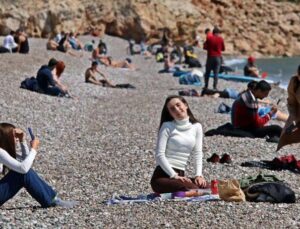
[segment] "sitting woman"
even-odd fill
[[[170,96],[166,99],[161,116],[160,126],[155,157],[157,166],[151,180],[151,185],[154,192],[161,193],[184,191],[206,187],[206,182],[202,174],[202,142],[203,136],[202,127],[192,113],[185,99],[180,96]],[[184,172],[189,157],[192,152],[194,155],[195,174],[194,178],[189,178],[185,176]]]
[[[43,93],[54,96],[63,96],[68,95],[68,90],[66,86],[61,83],[60,78],[65,68],[65,66],[64,62],[55,60],[53,57],[51,60],[50,58],[48,65],[43,65],[39,70],[37,74],[37,80],[39,88],[39,90]]]
[[[86,83],[90,83],[103,86],[106,87],[114,87],[116,86],[112,84],[103,73],[100,72],[97,67],[98,67],[98,63],[97,61],[93,61],[91,67],[86,70],[85,75],[85,81]],[[104,79],[102,80],[97,80],[96,75],[96,73],[100,74]]]
[[[50,36],[46,44],[47,51],[48,50],[52,50],[53,51],[57,50],[57,49],[59,45],[54,39],[56,37],[53,35],[51,36]]]
[[[31,168],[36,155],[39,144],[39,140],[35,138],[35,139],[31,141],[31,149],[30,151],[25,141],[25,135],[22,130],[9,123],[0,123],[0,161],[5,167],[4,171],[8,172],[0,181],[0,206],[17,194],[20,189],[24,187],[33,198],[44,208],[56,206],[69,207],[73,207],[76,203],[72,201],[63,201],[58,197],[56,192]],[[22,153],[21,159],[23,159],[22,163],[16,159],[20,156],[16,152],[16,142],[19,142]]]

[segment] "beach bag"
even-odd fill
[[[232,179],[233,180],[229,180],[219,181],[218,184],[219,196],[221,200],[227,201],[242,202],[246,201],[244,192],[241,190],[240,185],[238,180]]]
[[[20,88],[21,88],[37,92],[39,91],[38,83],[36,78],[34,77],[30,77],[32,78],[27,78],[21,82]]]
[[[248,201],[259,202],[263,202],[282,203],[295,203],[296,200],[294,191],[287,186],[283,183],[279,182],[260,182],[262,183],[257,183],[250,186],[245,190],[246,197]]]

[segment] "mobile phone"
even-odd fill
[[[32,141],[33,139],[34,141],[35,137],[33,133],[31,128],[29,127],[28,126],[28,131],[30,135]]]
[[[281,100],[282,99],[278,99],[277,104],[278,106],[279,104]]]
[[[286,134],[290,134],[298,129],[297,125],[295,121],[293,121],[291,125],[287,127],[285,132]]]

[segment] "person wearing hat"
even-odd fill
[[[97,61],[93,61],[90,68],[87,69],[85,73],[85,81],[86,83],[90,83],[103,86],[111,87],[115,87],[107,78],[105,74],[101,73],[98,69],[98,63]],[[96,73],[100,74],[104,79],[100,80],[97,80],[96,75]]]
[[[37,80],[39,88],[39,90],[43,93],[50,95],[57,96],[62,96],[67,94],[67,88],[61,84],[57,83],[57,78],[59,78],[65,67],[62,61],[60,61],[60,62],[53,58],[51,58],[48,63],[48,65],[44,65],[38,70],[37,75]],[[59,62],[59,66],[57,68],[57,66]]]
[[[246,76],[255,77],[259,77],[259,71],[255,64],[255,58],[251,56],[249,56],[247,62],[246,66],[244,68],[244,75]]]

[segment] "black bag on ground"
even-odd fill
[[[254,135],[246,131],[234,128],[232,124],[231,123],[227,123],[223,125],[218,127],[217,129],[212,129],[205,132],[205,136],[221,135],[226,136],[239,137],[243,137],[254,138]]]
[[[37,80],[35,77],[29,77],[31,78],[27,78],[21,82],[20,88],[21,88],[37,92],[39,91],[39,88]]]
[[[283,183],[281,182],[260,182],[262,183],[257,183],[250,186],[246,189],[244,190],[246,197],[247,201],[261,202],[282,203],[295,203],[296,200],[294,191]]]
[[[116,84],[115,86],[116,88],[131,89],[136,89],[136,87],[130,84]]]

